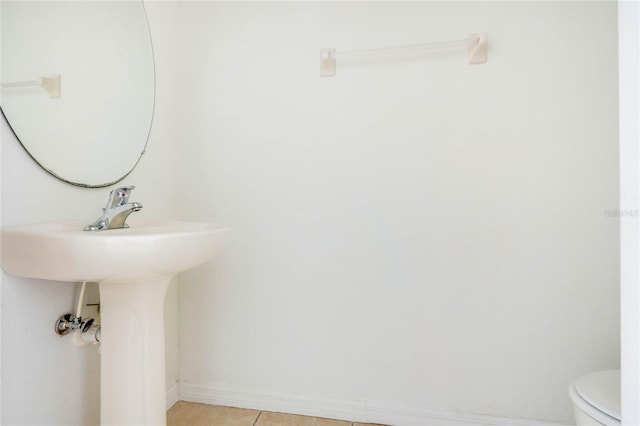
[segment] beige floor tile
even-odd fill
[[[351,426],[352,422],[321,418],[279,413],[268,412],[262,411],[255,426]]]
[[[167,412],[167,426],[253,426],[260,412],[257,410],[252,410],[236,408],[179,401]]]

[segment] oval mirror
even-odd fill
[[[42,168],[65,182],[84,187],[105,187],[120,181],[130,173],[139,161],[146,146],[153,116],[155,93],[154,59],[147,17],[142,1],[4,1],[0,2],[1,28],[1,110],[7,122],[26,151]]]

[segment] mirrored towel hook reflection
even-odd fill
[[[2,89],[22,88],[33,87],[42,87],[53,100],[61,97],[61,74],[55,74],[47,76],[42,76],[35,80],[7,82],[2,82],[0,85]]]

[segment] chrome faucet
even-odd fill
[[[126,218],[133,212],[138,211],[144,206],[137,202],[128,202],[129,197],[135,186],[119,187],[111,191],[109,199],[101,217],[93,223],[85,227],[83,231],[94,231],[111,229],[126,228],[129,226],[125,224]]]

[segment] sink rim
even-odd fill
[[[78,220],[63,220],[59,221],[52,221],[10,225],[0,227],[0,233],[7,231],[11,232],[42,233],[40,232],[52,233],[68,232],[73,233],[78,232],[78,235],[89,236],[99,236],[120,235],[124,234],[131,235],[145,235],[149,233],[139,232],[150,228],[153,229],[168,227],[165,225],[186,225],[192,227],[185,231],[171,232],[173,234],[187,233],[193,230],[228,230],[229,228],[218,224],[214,222],[206,222],[175,220],[155,220],[132,222],[129,227],[95,231],[84,231],[85,223]]]
[[[169,220],[152,220],[134,223],[128,228],[99,231],[83,231],[84,224],[76,220],[59,221],[7,226],[0,228],[0,265],[5,272],[13,276],[67,282],[89,281],[93,282],[116,281],[132,281],[176,274],[208,262],[217,254],[229,229],[216,223]]]

